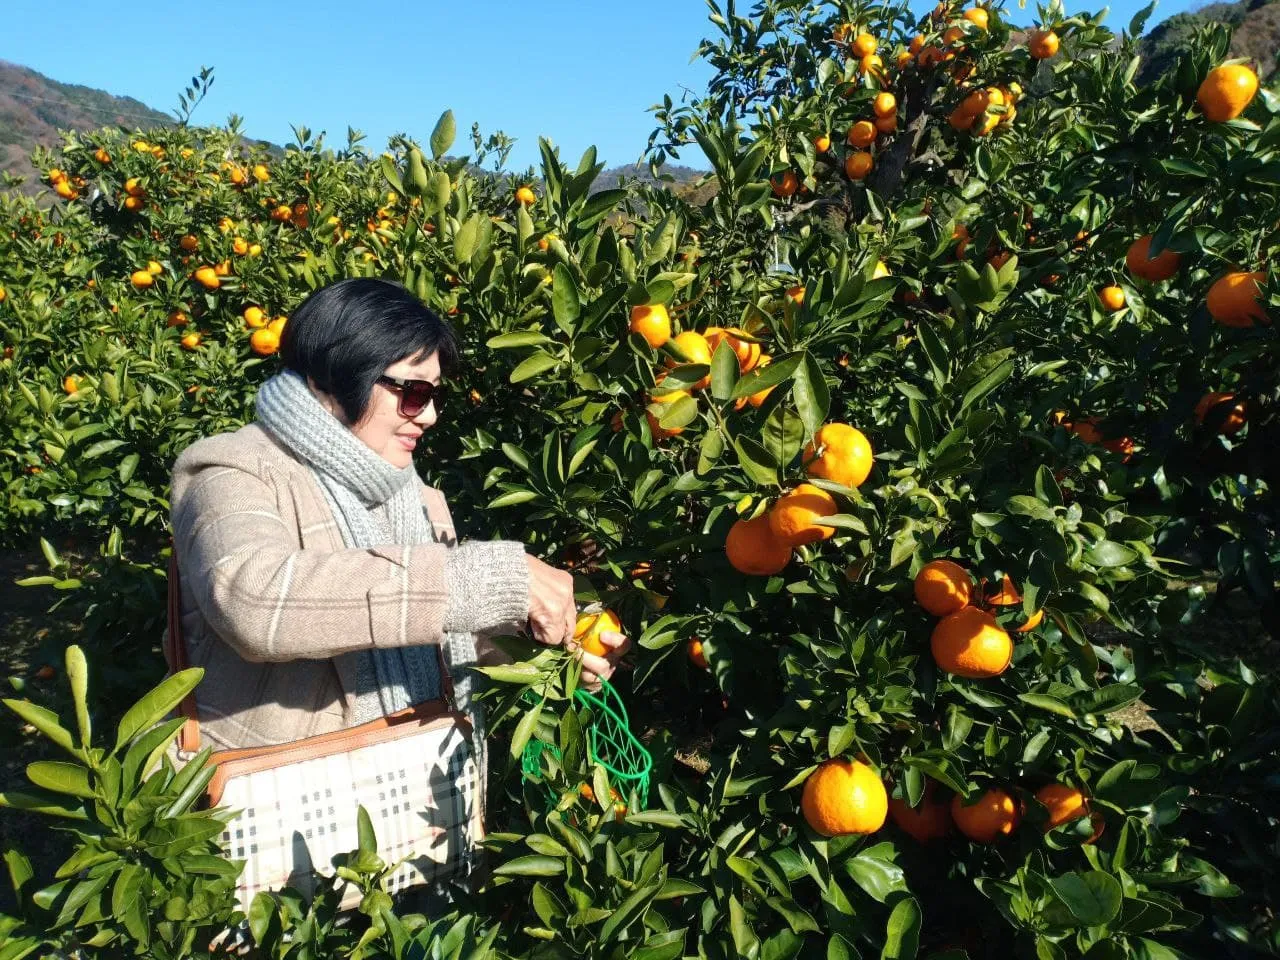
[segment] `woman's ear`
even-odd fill
[[[341,422],[344,421],[340,406],[333,397],[318,387],[312,377],[308,376],[307,381],[308,386],[313,395],[317,398],[326,411],[327,411]]]

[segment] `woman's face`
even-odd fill
[[[436,423],[438,415],[434,400],[413,418],[406,418],[399,413],[400,393],[398,388],[375,382],[363,417],[356,423],[347,425],[353,434],[372,450],[398,469],[411,465],[414,450],[422,433]],[[438,354],[434,352],[424,359],[405,359],[391,365],[385,370],[386,375],[402,379],[427,380],[436,384],[441,383],[441,371]],[[340,406],[328,395],[317,392],[323,404],[342,422],[346,422]]]

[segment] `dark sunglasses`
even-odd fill
[[[417,416],[430,404],[434,401],[437,414],[440,412],[443,393],[442,385],[438,385],[430,381],[414,379],[405,379],[384,375],[376,381],[399,392],[399,412],[403,417],[411,419]]]

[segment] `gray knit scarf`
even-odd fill
[[[329,503],[347,547],[370,547],[387,544],[416,544],[436,542],[420,496],[421,481],[413,465],[397,469],[359,440],[313,396],[303,376],[286,370],[265,382],[257,392],[256,411],[259,422],[293,453],[310,467]],[[441,679],[436,651],[427,645],[361,651],[355,654],[357,685],[352,723],[361,723],[441,696]],[[442,650],[453,682],[455,705],[473,721],[477,761],[482,771],[485,767],[483,718],[477,705],[472,705],[473,675],[469,668],[476,663],[475,636],[469,632],[445,632]]]

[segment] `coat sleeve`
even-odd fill
[[[450,600],[446,615],[447,629],[475,633],[480,641],[494,636],[519,633],[525,626],[528,616],[529,573],[524,544],[512,541],[471,541],[462,542],[451,554],[446,576]],[[455,529],[450,509],[442,493],[434,487],[423,487],[423,502],[438,537],[448,543],[456,543]]]
[[[171,518],[183,584],[211,628],[244,659],[257,662],[328,658],[363,649],[439,643],[451,612],[448,587],[451,550],[445,544],[387,545],[333,551],[302,547],[278,505],[287,494],[288,480],[239,434],[226,434],[193,443],[178,459],[173,472]],[[516,588],[508,586],[502,602],[512,606]],[[527,604],[527,583],[519,601]]]

